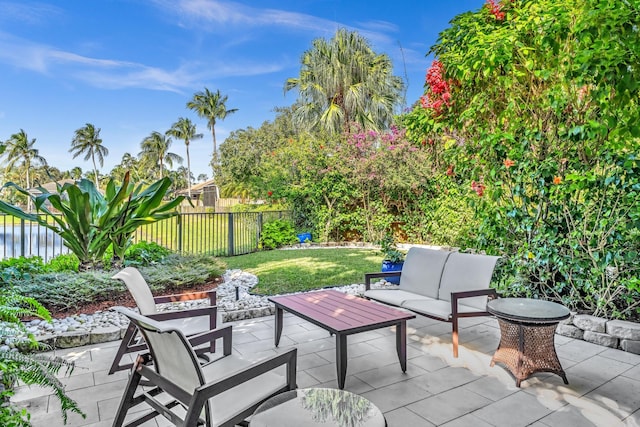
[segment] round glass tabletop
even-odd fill
[[[330,427],[386,427],[386,421],[380,410],[368,400],[361,396],[344,390],[323,388],[310,388],[293,390],[279,394],[268,400],[257,408],[249,423],[250,427],[265,427],[269,426],[288,427],[321,426]]]
[[[517,321],[537,323],[550,323],[559,321],[568,318],[570,314],[569,309],[562,305],[554,302],[535,299],[523,298],[498,298],[488,302],[487,307],[488,312],[500,318]]]

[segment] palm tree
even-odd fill
[[[87,123],[84,127],[80,128],[75,131],[75,135],[71,143],[72,148],[68,151],[74,153],[73,158],[75,158],[82,154],[85,154],[84,161],[91,159],[93,163],[95,187],[99,188],[99,181],[98,172],[96,164],[96,156],[101,167],[104,165],[104,157],[108,155],[109,152],[107,148],[102,145],[102,140],[100,137],[101,128],[95,128],[93,124]]]
[[[218,89],[214,94],[206,88],[202,91],[195,93],[192,100],[187,103],[187,108],[196,112],[198,116],[207,120],[207,127],[211,130],[213,139],[213,160],[216,161],[217,157],[217,144],[215,131],[216,119],[224,120],[228,114],[236,113],[237,109],[227,109],[226,104],[228,96],[223,96]]]
[[[82,177],[83,172],[81,168],[77,166],[73,168],[72,168],[70,172],[70,175],[72,179],[77,180],[81,179]]]
[[[25,188],[28,189],[31,187],[30,173],[31,168],[38,165],[47,166],[46,159],[39,155],[39,151],[33,147],[37,139],[29,139],[25,131],[21,129],[20,132],[14,134],[5,142],[6,146],[6,171],[10,171],[16,167],[21,167],[25,172]],[[32,207],[31,198],[27,198],[27,209],[30,213]]]
[[[317,39],[312,42],[312,47],[303,54],[300,76],[287,79],[284,90],[298,89],[300,106],[295,113],[296,123],[309,129],[323,129],[334,133],[348,130],[351,124],[356,123],[365,130],[379,130],[387,128],[393,119],[395,107],[401,104],[402,98],[403,83],[400,77],[392,75],[394,65],[386,54],[376,54],[365,39],[356,32],[350,32],[345,29],[339,29],[331,40]]]
[[[154,131],[142,141],[141,146],[142,150],[138,155],[142,160],[147,162],[155,167],[159,168],[159,179],[164,178],[164,168],[165,163],[170,167],[172,167],[174,162],[181,164],[183,160],[182,157],[169,151],[169,149],[172,143],[172,139],[161,133],[156,131]]]
[[[191,174],[190,161],[189,146],[191,140],[200,139],[204,136],[200,133],[196,133],[196,125],[191,122],[188,118],[184,118],[180,117],[167,132],[167,135],[184,140],[186,148],[187,168],[187,173],[188,197],[191,198]]]

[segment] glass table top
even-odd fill
[[[568,318],[570,314],[569,309],[562,305],[554,302],[535,299],[523,298],[498,298],[488,302],[487,307],[487,311],[497,317],[510,320],[537,323],[556,322]]]
[[[268,400],[257,408],[249,423],[250,427],[264,427],[268,426],[289,427],[319,426],[332,427],[386,427],[386,422],[382,413],[373,403],[359,395],[344,390],[323,388],[310,388],[293,390],[279,394]]]

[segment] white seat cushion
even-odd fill
[[[365,292],[364,296],[371,299],[396,306],[401,306],[405,301],[419,299],[433,300],[431,298],[402,290],[398,289],[373,289]]]
[[[205,315],[206,316],[199,316],[184,318],[161,320],[163,327],[179,329],[186,337],[208,331],[211,329],[209,325],[210,317]]]
[[[228,421],[251,405],[261,402],[267,397],[273,394],[286,385],[286,366],[282,366],[251,379],[209,399],[209,403],[212,416],[212,425],[221,425]],[[234,355],[230,355],[203,366],[202,369],[206,382],[216,382],[223,378],[250,366],[252,362]]]
[[[425,299],[414,299],[412,300],[408,300],[403,303],[401,307],[405,308],[418,313],[439,318],[448,321],[451,319],[451,302],[449,301],[436,300],[432,299],[427,300]],[[477,312],[479,309],[458,303],[458,312]]]

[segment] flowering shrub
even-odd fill
[[[638,313],[640,292],[638,254],[640,250],[640,127],[640,93],[640,53],[637,6],[630,2],[571,0],[488,0],[482,10],[457,16],[431,51],[437,58],[427,74],[425,95],[404,120],[409,138],[419,147],[432,140],[436,164],[441,164],[442,176],[466,188],[460,201],[473,209],[480,226],[470,236],[478,249],[506,255],[499,288],[504,294],[544,297],[559,301],[576,310],[587,310],[598,315],[625,317]],[[449,104],[435,95],[448,93]]]

